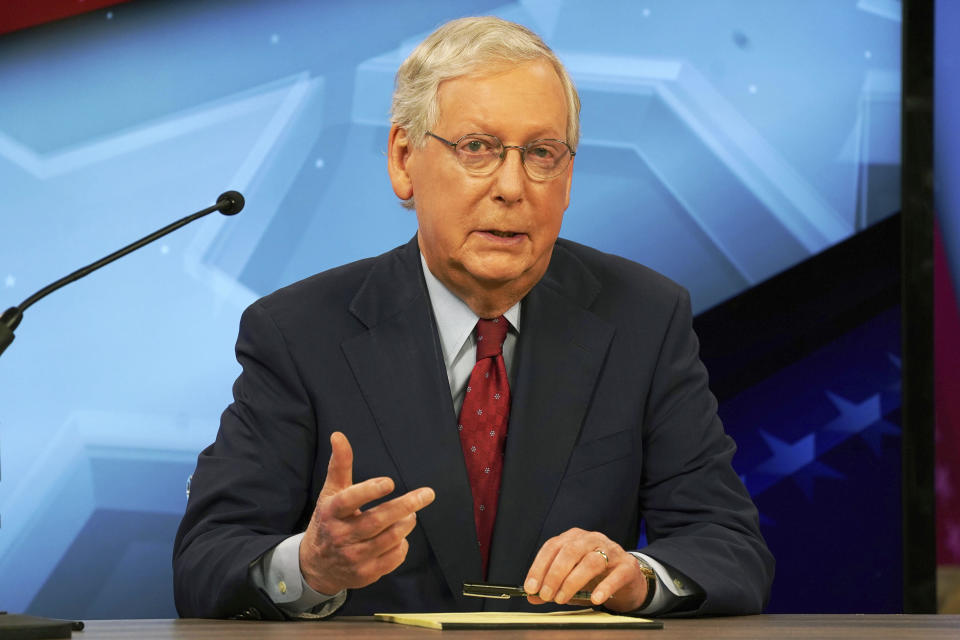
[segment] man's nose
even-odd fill
[[[504,157],[500,166],[496,172],[496,180],[494,197],[509,204],[519,201],[523,197],[524,183],[527,178],[526,171],[523,165],[523,148],[507,145],[504,149]],[[518,152],[512,155],[510,151]]]

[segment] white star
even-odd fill
[[[16,279],[12,274],[8,274],[5,279],[4,283],[7,288],[12,288],[16,283]]]

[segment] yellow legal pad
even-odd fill
[[[381,621],[435,629],[513,629],[536,628],[645,628],[658,629],[663,627],[661,622],[643,618],[621,615],[616,615],[591,609],[582,609],[547,613],[527,612],[464,612],[442,613],[376,613],[375,618]]]

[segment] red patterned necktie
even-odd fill
[[[477,345],[477,361],[471,373],[460,414],[458,427],[473,497],[475,522],[482,560],[484,577],[486,578],[493,527],[496,516],[505,441],[510,409],[509,385],[501,349],[508,330],[508,321],[502,316],[492,320],[479,319],[476,327]]]

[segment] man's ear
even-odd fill
[[[395,124],[391,126],[388,141],[388,171],[394,192],[401,200],[407,200],[413,196],[413,188],[407,165],[412,151],[412,143],[407,134],[406,130]]]

